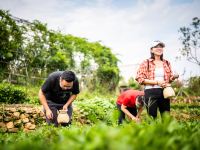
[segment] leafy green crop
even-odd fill
[[[112,114],[115,106],[113,105],[109,99],[103,98],[96,97],[89,99],[85,99],[81,101],[75,101],[75,103],[80,110],[81,115],[85,116],[86,118],[86,119],[90,120],[91,123],[95,123],[99,121],[103,121],[107,123],[107,124],[111,124],[112,120]]]
[[[182,149],[199,149],[200,145],[199,139],[200,133],[200,126],[198,122],[194,123],[189,123],[181,124],[167,117],[161,122],[151,121],[150,123],[134,124],[136,123],[125,124],[117,127],[109,126],[103,123],[99,123],[95,125],[91,126],[73,126],[66,128],[56,128],[49,126],[45,126],[39,129],[34,132],[26,133],[21,132],[17,134],[0,134],[0,139],[1,149],[44,149],[42,150],[49,149],[47,150],[56,149],[66,149],[75,150],[79,149],[83,150],[94,149],[106,149],[111,150],[134,149],[138,150],[143,149],[153,150],[158,149],[162,149],[166,150],[169,149],[173,150]]]

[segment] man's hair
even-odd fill
[[[140,95],[136,97],[136,98],[137,103],[141,104],[139,105],[143,107],[144,105],[144,96],[142,95]]]
[[[121,86],[119,87],[119,91],[120,93],[124,92],[128,90],[129,90],[131,89],[127,86]]]
[[[75,76],[74,72],[70,71],[64,71],[61,75],[61,79],[63,79],[68,82],[71,82],[75,80]]]

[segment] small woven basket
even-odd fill
[[[69,121],[69,117],[66,110],[60,110],[58,111],[58,115],[57,119],[58,123],[68,123]]]
[[[163,91],[164,98],[171,98],[175,96],[175,93],[172,87],[170,86],[166,87],[165,87]]]

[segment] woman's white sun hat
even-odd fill
[[[156,47],[158,45],[162,45],[160,46],[165,47],[165,44],[162,42],[158,40],[154,41],[153,41],[150,46],[150,48]]]

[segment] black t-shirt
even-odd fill
[[[72,89],[63,90],[60,86],[60,77],[63,72],[64,71],[58,71],[51,73],[41,88],[47,100],[53,101],[53,102],[61,104],[65,104],[68,100],[71,95],[74,94],[79,94],[79,83],[77,77],[73,83],[73,85]]]

